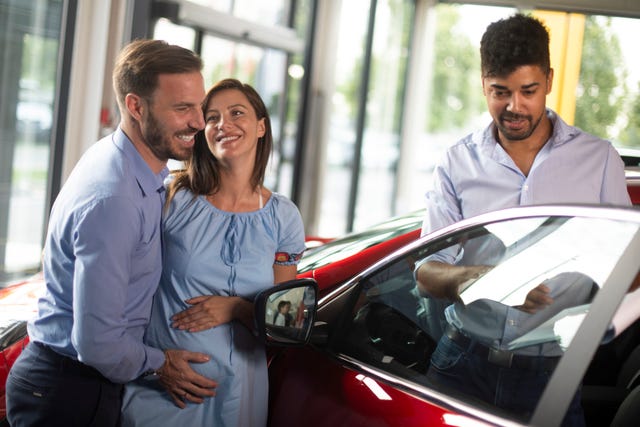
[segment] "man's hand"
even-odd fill
[[[428,261],[420,266],[416,272],[417,285],[420,293],[423,296],[438,298],[444,298],[450,301],[462,303],[460,293],[477,280],[491,270],[493,266],[484,265],[470,266],[461,266],[448,264],[437,261]]]
[[[215,395],[216,382],[201,375],[195,372],[190,365],[190,363],[204,363],[209,361],[210,357],[206,354],[186,351],[184,350],[165,350],[165,362],[157,372],[160,382],[167,390],[178,407],[182,408],[186,407],[186,401],[197,403],[202,403],[205,397],[211,397]]]
[[[529,292],[526,297],[524,303],[518,307],[521,310],[526,312],[530,314],[534,314],[540,310],[552,304],[554,300],[549,296],[550,290],[546,285],[540,284]]]

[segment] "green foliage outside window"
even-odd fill
[[[607,18],[588,16],[585,22],[585,29],[579,81],[576,96],[576,104],[575,125],[588,132],[609,139],[616,145],[623,143],[630,145],[640,145],[637,133],[639,128],[637,117],[635,121],[635,137],[633,137],[633,125],[624,128],[624,123],[619,123],[629,110],[629,116],[633,119],[633,113],[626,107],[629,97],[629,93],[626,83],[627,72],[624,62],[618,36],[612,31],[611,18]],[[637,105],[640,100],[634,101]]]
[[[464,29],[456,29],[460,16],[455,5],[440,5],[438,9],[437,27],[436,31],[433,90],[433,97],[430,103],[430,114],[427,121],[428,132],[439,132],[464,127],[475,117],[485,109],[484,101],[480,84],[480,67],[479,48],[472,43],[467,35],[463,33]]]

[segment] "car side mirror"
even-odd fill
[[[267,289],[259,293],[254,301],[254,310],[256,327],[259,335],[266,344],[273,345],[290,346],[303,345],[308,342],[314,322],[316,314],[318,295],[318,285],[314,279],[304,278],[288,281]]]

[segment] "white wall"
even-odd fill
[[[70,89],[67,107],[67,123],[66,123],[62,180],[64,182],[77,162],[87,148],[101,137],[100,115],[101,109],[112,104],[111,71],[114,56],[120,48],[123,29],[123,23],[127,0],[79,0],[78,5],[71,70]]]

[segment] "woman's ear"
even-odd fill
[[[257,134],[258,138],[262,138],[265,134],[266,133],[265,118],[263,118],[258,121],[257,130]]]

